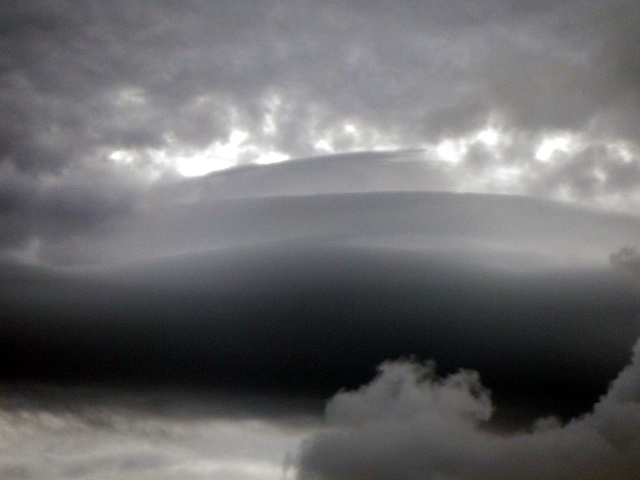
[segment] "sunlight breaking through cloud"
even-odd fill
[[[570,134],[565,134],[563,135],[556,135],[545,137],[541,142],[535,152],[535,158],[542,162],[550,162],[554,154],[561,152],[567,154],[574,152],[580,148],[579,140]]]

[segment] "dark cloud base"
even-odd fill
[[[392,250],[304,245],[300,244],[179,257],[161,262],[89,274],[5,264],[1,274],[3,294],[0,301],[1,375],[3,383],[28,382],[137,388],[169,388],[310,396],[325,399],[341,388],[355,388],[371,379],[378,364],[384,360],[410,356],[435,360],[442,375],[465,367],[477,370],[493,393],[498,412],[497,423],[515,414],[525,421],[550,413],[568,417],[588,410],[630,358],[631,348],[640,331],[637,315],[640,302],[637,289],[621,274],[610,270],[579,270],[567,272],[519,273],[479,268],[461,258],[454,262],[439,255]]]

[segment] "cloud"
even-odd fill
[[[492,479],[554,479],[581,478],[596,479],[631,478],[640,474],[640,462],[636,456],[640,442],[640,367],[638,363],[639,343],[632,361],[612,383],[607,393],[594,406],[592,411],[563,425],[549,418],[540,419],[534,432],[502,434],[482,428],[492,409],[489,395],[475,372],[463,371],[441,378],[434,377],[432,370],[410,361],[388,362],[381,367],[379,375],[368,384],[354,391],[337,393],[328,404],[326,411],[327,430],[317,434],[302,445],[299,478],[319,480],[364,479]]]
[[[532,262],[527,252],[489,251],[469,246],[455,250],[436,245],[423,250],[351,245],[321,245],[303,240],[169,257],[165,259],[114,266],[49,267],[4,261],[0,281],[3,349],[0,376],[7,382],[31,381],[69,385],[114,385],[124,388],[141,387],[253,392],[324,398],[342,386],[352,388],[368,379],[375,365],[387,358],[408,355],[437,359],[445,373],[464,367],[478,370],[496,393],[499,422],[524,424],[534,415],[553,412],[566,418],[584,411],[603,393],[612,377],[625,365],[634,338],[639,334],[636,318],[638,307],[637,285],[608,266],[543,267],[547,257]]]
[[[2,249],[18,249],[35,240],[44,245],[61,240],[68,240],[76,235],[93,235],[97,229],[111,218],[125,215],[135,204],[137,199],[145,186],[145,182],[134,176],[124,176],[119,172],[109,168],[91,171],[69,172],[62,176],[47,178],[18,171],[10,164],[5,164],[0,169],[0,243]]]
[[[489,419],[492,412],[489,392],[481,386],[477,372],[461,371],[436,382],[433,364],[422,365],[408,361],[402,362],[386,362],[379,366],[379,374],[376,380],[354,392],[341,392],[331,399],[326,408],[327,423],[332,426],[358,427],[371,422],[386,422],[405,421],[424,416],[433,416],[437,422],[438,417],[458,417],[480,421]]]
[[[534,8],[511,1],[399,2],[391,12],[381,1],[353,4],[337,0],[318,5],[289,1],[260,6],[245,1],[230,5],[198,1],[163,4],[141,1],[123,8],[116,1],[90,2],[76,9],[40,1],[6,7],[1,38],[5,52],[0,102],[6,125],[0,139],[0,160],[23,171],[57,175],[78,164],[91,170],[117,158],[128,158],[127,172],[149,171],[149,164],[161,171],[175,167],[172,158],[191,155],[198,161],[215,165],[217,160],[197,156],[215,144],[228,142],[237,131],[247,135],[246,149],[231,162],[248,163],[270,153],[281,158],[299,158],[324,152],[433,147],[443,140],[470,137],[491,124],[520,142],[529,138],[532,148],[519,147],[524,156],[513,159],[508,151],[498,163],[519,163],[538,172],[540,167],[532,156],[537,142],[550,133],[569,132],[606,145],[622,141],[637,152],[638,86],[635,59],[637,5],[631,0],[618,0],[603,8],[579,0],[538,2]],[[636,153],[628,166],[607,168],[614,154],[592,161],[608,171],[607,189],[626,191],[637,185],[638,158]],[[561,185],[576,190],[577,199],[597,195],[578,166],[560,171]],[[455,189],[470,187],[466,161],[457,167]],[[494,169],[483,169],[486,188],[497,188]],[[532,191],[524,174],[513,187],[521,194]],[[615,180],[621,170],[629,170],[622,183]],[[447,180],[435,188],[449,189]]]
[[[396,418],[364,408],[386,400],[384,390],[366,389],[337,397],[332,406],[336,432],[359,428],[348,419],[393,426],[419,411],[438,410],[438,421],[470,432],[467,440],[451,432],[441,437],[520,461],[516,446],[486,430],[485,414],[493,410],[489,425],[525,424],[538,414],[554,412],[564,419],[589,409],[623,366],[637,333],[637,285],[605,262],[612,248],[637,243],[640,172],[637,2],[615,0],[602,7],[582,0],[529,2],[496,0],[365,2],[215,2],[87,1],[80,6],[37,0],[5,3],[0,25],[0,292],[2,382],[105,383],[164,389],[219,388],[325,397],[339,387],[356,388],[383,359],[413,354],[438,360],[443,379],[412,363],[386,364],[382,373],[415,385],[415,395],[397,406]],[[151,453],[140,432],[118,433],[118,441],[80,415],[55,413],[40,405],[28,414],[10,413],[10,428],[26,427],[11,443],[2,476],[39,477],[49,460],[57,476],[136,475],[259,477],[263,463],[247,465],[235,455],[215,464],[172,445]],[[560,429],[549,419],[546,432],[512,437],[538,455],[547,452],[543,434],[553,440],[584,431],[584,452],[594,451],[594,463],[609,457],[596,427],[579,419]],[[42,456],[54,444],[52,426],[89,440],[76,458]],[[623,250],[612,262],[633,271],[635,253]],[[548,200],[630,212],[628,216],[576,208]],[[175,172],[204,172],[235,165],[229,169],[186,181]],[[618,415],[618,400],[588,418]],[[476,370],[493,392],[491,405],[477,375],[460,367]],[[109,405],[107,417],[130,426],[133,416],[123,420]],[[16,446],[34,443],[30,461]],[[459,463],[453,452],[442,468]],[[290,161],[258,166],[271,158]],[[106,449],[89,447],[99,437]]]
[[[640,273],[640,255],[635,247],[629,246],[624,246],[619,251],[610,255],[610,263],[615,267],[625,269],[637,277]]]
[[[432,191],[445,184],[455,190],[456,174],[444,166],[423,165],[424,151],[401,152],[349,154],[286,162],[263,166],[247,166],[193,179],[149,185],[142,180],[107,170],[82,182],[83,175],[74,175],[43,186],[28,176],[15,173],[8,176],[7,198],[12,199],[3,215],[15,227],[6,229],[6,243],[15,247],[19,239],[23,245],[34,235],[42,242],[41,260],[52,264],[117,263],[276,241],[314,241],[341,243],[386,241],[386,245],[407,245],[408,238],[415,246],[441,244],[446,236],[450,245],[468,246],[467,241],[505,245],[509,241],[509,248],[545,252],[552,241],[541,232],[557,239],[557,252],[571,241],[567,256],[605,259],[613,245],[631,243],[638,235],[638,227],[633,217],[575,210],[567,206],[514,196],[464,195]],[[582,229],[580,235],[567,237],[567,217]],[[467,172],[470,180],[478,165]],[[620,224],[615,230],[610,227],[611,221]],[[546,214],[546,223],[539,222]],[[442,209],[434,208],[435,201]]]
[[[62,175],[28,174],[7,163],[0,172],[0,249],[27,256],[30,246],[38,244],[40,261],[54,264],[119,263],[271,241],[312,239],[342,243],[358,239],[385,238],[388,245],[429,245],[446,235],[457,246],[469,234],[485,245],[491,239],[503,245],[509,238],[512,249],[546,250],[550,240],[544,240],[538,227],[541,209],[547,211],[551,225],[540,228],[558,240],[560,246],[567,244],[565,214],[585,229],[572,239],[570,255],[604,259],[613,245],[632,243],[639,234],[632,217],[592,212],[570,213],[572,208],[514,196],[452,195],[441,191],[496,191],[509,195],[526,188],[520,179],[527,177],[528,191],[540,197],[572,197],[592,206],[594,201],[630,208],[634,203],[635,163],[626,161],[613,149],[585,147],[584,151],[554,154],[558,161],[534,168],[517,159],[534,153],[536,141],[526,139],[489,145],[479,140],[471,140],[459,166],[435,159],[437,153],[417,150],[334,155],[261,166],[250,165],[191,179],[168,178],[152,181],[144,174],[133,175],[126,167],[107,163],[101,166],[70,168]],[[598,153],[614,150],[606,163]],[[442,202],[442,211],[432,208],[431,201]],[[480,209],[474,203],[481,198],[488,208]],[[475,212],[476,220],[463,211],[466,207]],[[611,229],[610,222],[617,222],[619,226]],[[509,215],[517,210],[521,218]],[[530,153],[518,153],[522,147]]]
[[[103,478],[111,480],[131,478],[150,479],[154,478],[167,479],[174,478],[203,479],[218,475],[239,480],[282,480],[282,461],[288,452],[294,452],[302,436],[312,428],[309,415],[288,398],[280,402],[294,408],[278,418],[247,406],[247,398],[227,396],[223,399],[213,397],[197,398],[185,393],[155,392],[124,393],[111,389],[68,389],[56,387],[25,388],[14,386],[13,390],[1,392],[0,427],[3,433],[0,457],[0,477],[31,480],[76,478],[80,479]],[[262,398],[254,403],[275,404],[272,399]],[[166,405],[167,409],[159,409],[157,405]],[[244,407],[248,412],[237,414]],[[296,426],[296,418],[303,420]]]
[[[640,462],[636,454],[640,443],[640,339],[634,347],[632,360],[611,383],[606,393],[595,403],[590,411],[563,423],[556,417],[542,417],[535,421],[532,430],[505,433],[487,428],[494,407],[489,390],[481,384],[478,372],[462,370],[441,378],[434,375],[434,363],[421,364],[413,360],[388,361],[381,365],[377,377],[355,390],[338,392],[327,404],[325,412],[325,429],[315,434],[303,443],[299,459],[298,478],[302,480],[407,479],[413,478],[494,480],[516,478],[535,480],[544,479],[588,478],[592,480],[636,477],[640,472]],[[611,263],[636,274],[637,253],[633,247],[625,247],[611,255]]]

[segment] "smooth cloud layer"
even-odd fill
[[[14,168],[7,168],[0,178],[0,251],[26,257],[31,261],[60,265],[94,263],[121,263],[271,241],[311,240],[340,243],[369,240],[377,245],[403,246],[412,245],[422,248],[447,237],[449,246],[467,246],[465,238],[470,235],[486,246],[494,245],[500,248],[510,241],[509,248],[548,252],[554,237],[557,244],[550,250],[580,259],[591,257],[601,264],[613,249],[636,242],[640,230],[634,216],[576,209],[565,205],[508,195],[457,195],[433,190],[455,190],[457,171],[423,164],[424,152],[407,151],[392,153],[366,153],[330,156],[263,166],[247,166],[197,178],[142,186],[136,177],[123,182],[112,168],[100,173],[73,173],[51,178],[44,184]]]
[[[593,411],[563,425],[555,418],[541,418],[533,432],[506,435],[484,430],[481,424],[490,417],[492,407],[488,391],[481,385],[476,372],[463,371],[441,379],[434,376],[431,370],[417,364],[405,361],[384,364],[378,376],[369,384],[355,391],[338,393],[327,405],[326,415],[327,429],[303,444],[298,478],[308,480],[374,480],[419,479],[494,480],[518,478],[527,480],[580,478],[596,480],[634,478],[640,474],[640,462],[637,453],[640,443],[640,369],[638,362],[640,347],[638,343],[632,363],[621,372],[608,391],[593,407]]]

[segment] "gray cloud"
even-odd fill
[[[240,404],[249,409],[243,397],[194,399],[188,395],[165,392],[132,393],[121,395],[108,389],[66,389],[48,387],[44,389],[32,388],[22,391],[16,387],[10,392],[3,391],[1,399],[0,424],[3,434],[3,447],[0,453],[0,477],[10,479],[89,479],[98,477],[112,480],[129,478],[152,479],[186,478],[195,480],[220,476],[240,480],[280,480],[282,476],[282,462],[287,453],[296,449],[302,435],[312,430],[314,422],[293,409],[283,421],[255,410],[238,416],[229,416],[225,410],[237,411]],[[160,412],[157,406],[163,403],[169,405],[170,411]],[[293,424],[298,415],[303,419],[302,425]],[[201,409],[197,416],[188,412],[193,408]],[[270,398],[262,398],[256,402],[273,403]],[[289,408],[293,402],[284,400]],[[221,415],[217,410],[224,411],[226,416]]]
[[[95,235],[100,225],[112,217],[126,214],[134,205],[145,185],[134,177],[126,178],[111,168],[97,169],[91,171],[69,172],[63,176],[47,178],[18,171],[7,164],[0,171],[0,244],[5,249],[22,249],[31,240],[45,245],[49,242],[71,239],[75,235]]]
[[[615,267],[624,269],[637,276],[640,275],[640,255],[635,247],[629,246],[625,246],[618,251],[610,255],[610,263]]]
[[[304,445],[301,456],[299,478],[319,480],[361,479],[509,479],[515,477],[525,479],[551,479],[582,478],[594,479],[631,478],[640,473],[637,449],[640,444],[640,379],[637,355],[612,384],[608,392],[593,406],[593,411],[563,425],[551,418],[540,419],[534,432],[505,435],[488,431],[480,427],[491,413],[491,399],[475,373],[462,371],[441,379],[414,363],[398,362],[383,365],[379,374],[371,383],[354,391],[338,393],[327,405],[326,418],[329,430],[317,434]]]
[[[556,130],[573,131],[609,140],[619,138],[636,145],[638,87],[635,56],[637,5],[626,0],[600,7],[577,0],[570,2],[544,2],[525,8],[518,2],[397,2],[392,10],[382,3],[323,2],[322,6],[303,2],[275,2],[258,6],[248,2],[128,3],[126,10],[117,2],[91,2],[72,9],[62,4],[33,2],[6,6],[1,39],[4,49],[1,106],[6,125],[0,144],[1,157],[23,169],[56,171],[72,163],[94,164],[101,152],[127,149],[148,157],[149,149],[202,148],[216,140],[225,140],[234,128],[246,130],[254,144],[296,157],[319,153],[314,145],[319,139],[333,137],[334,148],[349,150],[375,147],[375,136],[406,149],[442,138],[463,135],[492,122],[511,131],[535,136]],[[342,131],[345,123],[356,125],[362,138],[357,141]]]
[[[640,181],[640,162],[625,159],[619,152],[602,145],[594,145],[572,154],[556,154],[554,164],[545,172],[543,171],[537,181],[532,183],[532,191],[543,196],[556,189],[568,189],[575,198],[594,198],[600,196],[604,197],[614,194],[622,195],[635,192]]]
[[[342,386],[352,387],[366,381],[378,361],[403,355],[436,358],[446,373],[462,367],[477,369],[497,393],[496,403],[505,410],[499,422],[524,424],[537,412],[566,416],[580,413],[602,394],[611,378],[625,365],[637,331],[638,287],[623,274],[587,261],[573,261],[526,250],[479,246],[463,225],[448,224],[441,238],[433,237],[428,245],[389,246],[387,237],[376,245],[327,243],[319,239],[290,239],[120,265],[58,268],[4,261],[0,279],[3,350],[0,374],[4,381],[28,381],[132,387],[260,391],[286,396],[302,394],[323,398]],[[449,241],[468,235],[468,243],[453,247]],[[479,210],[489,207],[473,198]]]
[[[280,382],[282,397],[306,384],[315,398],[368,380],[376,363],[412,353],[439,361],[444,379],[414,363],[387,363],[380,379],[357,391],[340,394],[331,402],[329,430],[305,444],[301,474],[335,479],[367,472],[390,479],[438,470],[441,478],[478,474],[495,480],[514,472],[527,479],[526,463],[549,478],[604,478],[614,466],[624,478],[638,473],[631,455],[636,427],[635,363],[627,369],[590,413],[563,426],[544,418],[533,433],[502,436],[492,431],[503,422],[526,423],[534,414],[554,412],[564,418],[589,408],[624,364],[637,332],[637,285],[620,271],[636,271],[636,251],[624,248],[605,263],[612,249],[637,244],[640,172],[637,2],[620,0],[598,5],[583,0],[530,2],[514,0],[397,1],[269,1],[89,1],[78,5],[38,0],[3,3],[0,24],[0,295],[4,401],[16,393],[14,381],[111,382],[165,388],[186,380],[197,387]],[[195,423],[175,425],[175,411],[161,419],[126,414],[112,402],[99,414],[51,409],[67,404],[58,398],[33,407],[26,413],[3,405],[0,421],[9,435],[0,474],[20,478],[170,477],[281,478],[281,470],[242,469],[233,461],[253,455],[202,446],[203,431]],[[240,166],[194,179],[179,178],[175,164],[191,155],[200,161]],[[273,165],[252,165],[267,153],[300,160]],[[630,212],[622,215],[552,203],[549,199]],[[540,145],[557,136],[569,143],[540,157]],[[404,472],[384,462],[387,447],[397,454]],[[493,392],[492,402],[476,374],[459,367],[476,369]],[[220,149],[235,133],[243,148]],[[157,434],[159,450],[150,451],[148,440]],[[393,397],[399,384],[409,396]],[[56,443],[68,432],[71,444]],[[393,415],[380,405],[395,404]]]
[[[521,148],[532,153],[531,140],[523,139],[517,146],[506,144],[495,148],[478,141],[470,142],[461,167],[434,160],[436,153],[419,150],[335,155],[262,166],[248,165],[192,179],[178,179],[167,176],[154,183],[142,173],[134,175],[116,165],[71,169],[58,176],[34,175],[6,165],[0,174],[0,245],[4,251],[26,249],[37,243],[41,261],[58,264],[126,261],[237,245],[308,238],[347,242],[353,237],[387,237],[387,243],[430,245],[446,225],[448,215],[454,223],[466,222],[469,231],[479,227],[488,238],[498,238],[514,222],[510,248],[541,249],[533,245],[542,227],[537,209],[548,209],[556,227],[545,230],[563,245],[569,241],[566,226],[559,218],[572,211],[571,207],[518,197],[444,194],[433,190],[457,190],[465,183],[470,191],[510,193],[518,192],[509,178],[509,169],[514,169],[516,178],[528,177],[528,193],[541,197],[566,197],[568,191],[577,200],[593,207],[593,198],[627,210],[637,202],[634,185],[639,170],[634,162],[628,162],[615,149],[596,144],[569,154],[555,152],[556,164],[546,164],[538,169],[523,166]],[[606,259],[612,247],[635,243],[638,234],[632,217],[583,212],[572,219],[585,227],[584,232],[575,224],[571,250],[577,256]],[[486,221],[485,225],[460,210],[464,203]],[[505,169],[508,177],[489,179],[486,170]],[[478,212],[474,198],[491,203],[492,207]],[[430,198],[444,200],[441,212],[430,206]],[[509,214],[518,210],[523,217],[515,219]],[[522,236],[524,230],[531,231],[531,236]],[[395,214],[388,201],[397,206]]]
[[[79,235],[41,245],[41,260],[55,264],[108,263],[112,262],[125,263],[162,256],[221,250],[238,246],[267,245],[271,242],[304,242],[333,245],[377,245],[403,248],[413,245],[417,250],[462,248],[471,251],[509,250],[538,254],[560,263],[601,264],[605,262],[611,245],[631,243],[639,228],[633,218],[621,216],[608,218],[594,213],[557,209],[553,205],[520,198],[430,193],[382,193],[370,194],[326,195],[239,199],[202,202],[195,204],[162,206],[136,212],[111,221],[105,235]],[[582,233],[581,239],[575,240],[570,237],[563,222],[568,218],[574,221],[573,234]],[[610,230],[610,224],[617,221],[621,224],[617,230]],[[520,212],[519,220],[508,217],[514,212]],[[601,235],[595,242],[589,235]],[[539,223],[546,212],[545,225]]]

